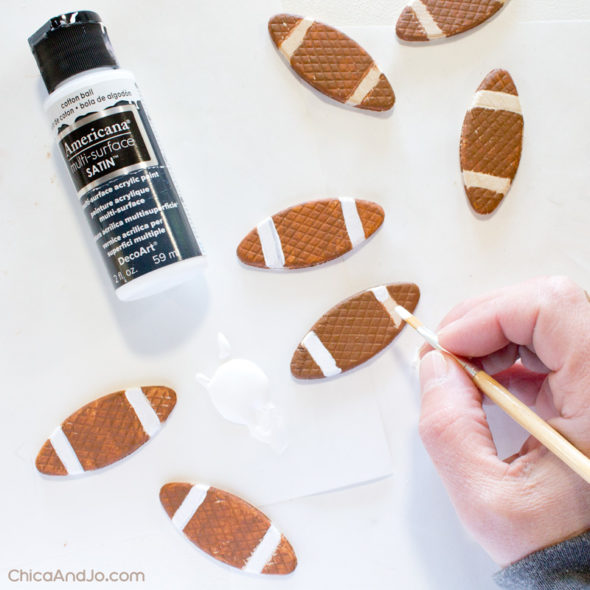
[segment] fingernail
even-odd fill
[[[420,346],[420,347],[418,351],[419,358],[422,359],[429,352],[433,350],[430,344],[425,343]]]
[[[438,382],[445,379],[448,374],[449,369],[447,360],[441,352],[435,350],[423,356],[420,366],[420,381],[423,389],[425,389],[433,383]]]

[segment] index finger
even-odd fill
[[[577,360],[586,364],[590,353],[590,307],[585,291],[569,279],[562,276],[536,279],[498,291],[493,298],[483,298],[471,304],[463,304],[461,311],[453,314],[453,320],[442,327],[438,333],[440,345],[461,356],[482,357],[501,349],[511,342],[530,347],[551,371],[557,371]]]

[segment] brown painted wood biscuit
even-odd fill
[[[287,574],[293,571],[298,563],[293,549],[289,542],[260,510],[235,495],[207,485],[174,482],[164,485],[160,491],[160,501],[172,522],[192,543],[217,560],[246,572],[258,574]]]
[[[343,301],[331,309],[315,323],[296,349],[291,361],[291,372],[297,379],[315,379],[334,376],[349,370],[367,361],[388,346],[405,325],[393,309],[397,303],[413,313],[421,294],[417,285],[410,283],[384,285],[369,289]]]
[[[306,82],[323,94],[337,101],[362,109],[378,111],[385,111],[391,109],[395,101],[395,96],[389,81],[379,69],[370,55],[354,41],[338,30],[310,19],[286,14],[280,14],[270,19],[268,26],[272,40],[297,74]]]
[[[36,459],[36,466],[39,472],[49,475],[77,475],[113,464],[138,449],[157,433],[175,406],[177,394],[171,389],[160,385],[138,388],[133,388],[109,394],[89,403],[68,417],[52,434],[42,447]]]
[[[380,227],[384,219],[383,209],[377,203],[349,198],[341,198],[307,202],[294,206],[265,219],[242,240],[237,249],[237,257],[246,265],[269,269],[298,269],[314,266],[337,258],[358,247]]]
[[[494,211],[507,193],[515,176],[521,156],[523,137],[523,116],[516,87],[509,73],[505,70],[497,69],[490,72],[479,86],[464,120],[461,134],[460,151],[460,162],[465,190],[473,209],[480,214],[488,214]]]
[[[405,41],[428,41],[456,35],[479,25],[496,13],[504,4],[506,0],[413,0],[404,8],[396,24],[396,33],[399,38]]]

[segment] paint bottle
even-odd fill
[[[119,67],[102,21],[95,12],[81,11],[60,15],[50,20],[28,39],[49,94],[44,105],[96,243],[102,254],[119,300],[130,301],[162,291],[195,276],[195,268],[203,259],[203,253],[182,201],[174,185],[170,171],[159,147],[132,73]]]

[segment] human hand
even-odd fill
[[[430,349],[423,354],[419,374],[423,391],[420,425],[420,435],[465,526],[496,562],[503,565],[511,563],[534,551],[574,536],[590,528],[590,486],[531,436],[518,453],[505,460],[498,457],[482,405],[482,395],[462,368],[441,353]],[[439,327],[439,344],[457,355],[471,358],[527,404],[536,404],[537,412],[583,452],[590,457],[590,306],[588,295],[568,278],[553,277],[532,280],[459,305],[448,314]]]

